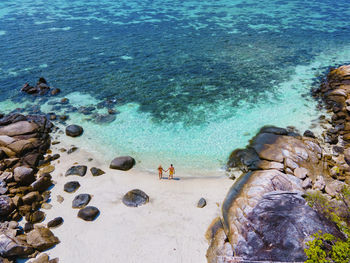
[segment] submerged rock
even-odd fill
[[[79,210],[78,215],[78,217],[86,221],[92,221],[96,219],[100,212],[96,207],[92,206],[88,206],[84,208]]]
[[[135,159],[129,156],[120,156],[122,157],[118,157],[112,160],[111,165],[110,163],[110,168],[113,169],[121,170],[126,171],[130,169],[136,164]]]
[[[132,207],[136,207],[145,204],[149,202],[149,196],[145,193],[142,191],[138,189],[134,189],[125,194],[122,200],[123,203],[127,206]]]
[[[77,125],[70,125],[66,127],[66,135],[68,136],[75,137],[79,136],[83,134],[83,128],[81,126]]]

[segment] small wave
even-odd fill
[[[133,58],[133,57],[125,55],[120,57],[120,58],[124,60],[132,60]]]
[[[2,30],[0,30],[0,36],[2,36],[6,34],[6,31]]]
[[[48,29],[48,30],[53,31],[67,31],[71,29],[72,28],[68,26],[68,27],[59,28],[53,27]]]

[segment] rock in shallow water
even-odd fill
[[[75,125],[70,125],[66,127],[66,134],[67,136],[76,137],[82,135],[83,131],[83,128],[81,126]]]
[[[69,193],[73,193],[74,192],[80,187],[80,183],[77,181],[70,181],[72,182],[67,182],[64,186],[64,191]]]
[[[129,156],[120,156],[122,157],[118,157],[114,159],[113,159],[110,165],[110,168],[113,169],[121,170],[126,171],[132,168],[135,164],[135,159]]]
[[[77,165],[79,166],[73,166],[67,170],[66,174],[65,175],[65,176],[76,175],[81,176],[85,176],[87,170],[87,166],[81,165]]]
[[[86,221],[92,221],[96,219],[100,212],[96,207],[92,206],[88,206],[84,208],[79,210],[78,215],[78,217]]]
[[[82,208],[86,206],[90,201],[91,200],[91,196],[88,194],[80,194],[76,196],[72,202],[72,208]]]
[[[149,203],[149,196],[145,193],[142,191],[138,189],[134,189],[125,194],[122,200],[123,203],[127,206],[132,207],[136,207],[147,203],[148,201]]]

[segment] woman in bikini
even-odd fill
[[[162,179],[162,174],[164,170],[160,164],[158,168],[159,175],[159,179]]]

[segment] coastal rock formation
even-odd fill
[[[50,88],[46,80],[42,77],[41,76],[35,86],[31,86],[29,83],[25,83],[22,88],[21,91],[22,91],[28,94],[41,95],[51,94],[52,95],[58,95],[56,94],[60,93],[60,89],[56,88]]]
[[[117,157],[111,161],[110,168],[113,169],[121,170],[126,171],[131,169],[135,164],[135,159],[129,156],[120,156],[122,157]]]
[[[122,200],[123,203],[127,206],[132,207],[136,207],[145,204],[149,202],[149,196],[145,193],[142,191],[138,189],[134,189],[125,194]]]
[[[304,252],[305,243],[312,234],[320,230],[338,237],[344,236],[335,225],[309,206],[303,198],[305,191],[319,190],[330,200],[336,202],[334,198],[344,186],[350,182],[350,152],[350,66],[343,66],[337,69],[331,70],[326,81],[314,92],[333,114],[332,118],[329,122],[332,126],[323,133],[324,140],[317,138],[311,131],[305,132],[303,137],[293,130],[273,127],[265,127],[253,138],[245,149],[237,149],[231,155],[228,162],[228,170],[236,173],[240,170],[241,174],[229,191],[222,206],[222,217],[214,220],[207,234],[210,244],[207,254],[208,262],[226,262],[236,257],[246,261],[306,261],[306,256]],[[335,213],[341,213],[342,207]]]
[[[81,126],[77,125],[69,125],[68,127],[67,125],[65,132],[66,130],[66,135],[72,137],[77,137],[83,134],[83,128]]]
[[[0,256],[4,258],[15,259],[19,257],[25,258],[41,250],[51,247],[59,242],[52,232],[45,228],[41,229],[34,226],[35,223],[40,222],[45,218],[45,213],[39,210],[46,205],[50,198],[50,193],[47,189],[52,186],[51,176],[48,172],[53,170],[50,165],[50,161],[54,159],[51,155],[44,157],[50,146],[50,133],[53,125],[45,116],[33,115],[10,114],[8,115],[1,115],[0,124],[0,239]],[[18,221],[25,217],[24,229],[18,226]]]

